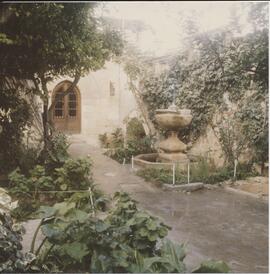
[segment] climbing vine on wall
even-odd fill
[[[268,158],[264,152],[268,146],[268,119],[267,115],[268,105],[266,99],[268,92],[268,29],[267,12],[268,6],[264,3],[253,3],[249,8],[248,17],[253,27],[252,31],[245,35],[237,35],[236,24],[229,24],[226,28],[206,33],[193,32],[189,39],[190,48],[178,57],[167,73],[155,76],[151,75],[143,81],[143,97],[150,113],[150,117],[154,119],[154,112],[157,108],[166,107],[170,104],[175,96],[175,103],[182,108],[190,108],[194,116],[190,126],[180,133],[185,141],[194,141],[205,132],[207,125],[212,125],[213,117],[222,110],[226,94],[232,106],[240,104],[236,114],[242,127],[241,134],[245,134],[246,145],[254,149],[262,162]],[[251,90],[253,94],[246,105],[240,102],[249,97]]]

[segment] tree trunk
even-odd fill
[[[54,107],[56,102],[52,102],[51,106],[49,108],[49,92],[47,87],[47,83],[45,78],[43,74],[40,78],[41,82],[42,89],[43,95],[43,111],[42,115],[43,125],[43,131],[44,147],[44,151],[46,154],[49,148],[49,123],[50,125],[49,113]],[[64,92],[62,93],[60,99],[70,93],[77,84],[80,78],[80,74],[76,74],[73,82],[69,88]]]
[[[263,160],[261,163],[261,175],[265,174],[264,173],[265,166],[265,162]]]
[[[40,76],[42,88],[43,94],[43,114],[42,112],[43,128],[44,150],[45,154],[46,154],[48,150],[49,138],[49,134],[48,115],[48,99],[49,93],[47,87],[47,83],[44,76],[42,76],[41,78]]]
[[[152,135],[156,135],[157,132],[150,118],[149,119],[148,111],[144,103],[142,98],[141,97],[140,93],[135,85],[131,80],[130,83],[130,88],[134,96],[139,108],[146,125],[147,125],[149,131],[149,135],[154,136]]]
[[[48,124],[48,99],[45,99],[44,102],[42,117],[43,119],[43,130],[44,146],[44,150],[47,151],[48,147],[48,139],[49,135]]]

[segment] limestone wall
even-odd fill
[[[209,157],[214,162],[217,167],[222,167],[224,163],[224,159],[219,141],[215,134],[213,129],[209,126],[208,125],[206,131],[205,135],[200,136],[190,150],[191,154],[200,155],[204,157]]]
[[[107,132],[111,132],[118,127],[123,127],[124,123],[123,122],[125,118],[129,115],[129,113],[137,109],[135,98],[129,89],[127,80],[127,76],[120,64],[108,62],[103,69],[93,72],[79,80],[78,86],[81,94],[81,133],[90,144],[97,146],[99,145],[98,135]],[[52,91],[57,84],[64,80],[73,80],[68,78],[64,78],[50,83],[49,90]]]
[[[235,103],[230,101],[229,98],[228,93],[224,93],[223,98],[223,104],[226,105],[227,109],[226,111],[218,110],[214,116],[211,124],[215,128],[213,129],[209,124],[204,135],[200,136],[191,149],[191,153],[197,154],[201,154],[203,156],[207,156],[212,159],[217,167],[223,166],[224,162],[224,154],[221,147],[220,143],[216,134],[219,130],[218,125],[221,121],[225,119],[232,123],[234,122],[234,113],[238,111],[238,105]],[[246,148],[241,154],[238,160],[241,163],[245,163],[251,160],[255,152],[250,149]],[[247,96],[252,96],[252,91],[247,92]],[[237,132],[237,127],[235,127],[235,131]],[[240,131],[239,135],[240,137]]]

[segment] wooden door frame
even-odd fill
[[[76,101],[76,116],[77,114],[76,123],[76,129],[73,130],[75,131],[68,132],[68,125],[63,131],[63,132],[70,133],[81,133],[81,93],[78,87],[76,86],[75,85],[74,92],[75,90],[77,100]],[[55,99],[56,92],[57,92],[62,89],[65,90],[72,84],[72,82],[68,80],[64,80],[57,84],[54,88],[52,92],[51,99],[51,103],[53,103]],[[64,98],[64,108],[63,106],[64,114],[64,123],[68,124],[68,95],[65,95]],[[55,107],[51,109],[50,117],[52,124],[54,124],[56,118],[54,117],[55,113]]]

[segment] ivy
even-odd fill
[[[249,18],[253,28],[249,34],[235,35],[236,24],[230,24],[223,29],[205,33],[192,32],[189,36],[189,48],[177,57],[174,63],[167,72],[157,75],[147,74],[142,80],[142,95],[150,113],[150,118],[154,121],[155,110],[159,108],[167,108],[175,97],[175,103],[181,108],[187,108],[191,109],[193,117],[191,124],[179,133],[185,142],[194,142],[205,133],[208,125],[215,126],[212,119],[216,116],[223,113],[224,102],[227,95],[230,102],[229,110],[235,106],[239,106],[235,114],[239,119],[233,138],[243,139],[244,143],[239,146],[240,150],[233,156],[228,155],[227,147],[225,139],[227,134],[223,126],[218,127],[221,131],[218,136],[225,141],[223,152],[227,158],[237,158],[244,151],[244,147],[252,148],[262,163],[268,160],[265,152],[268,146],[268,119],[267,115],[268,109],[267,97],[268,91],[268,29],[266,13],[267,4],[257,3],[249,7]],[[249,99],[249,92],[253,92],[252,97],[253,102],[241,107],[241,102]],[[259,21],[259,27],[252,23]],[[237,143],[236,139],[232,142]]]

